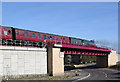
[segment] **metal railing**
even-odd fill
[[[52,41],[54,40],[50,41],[46,41],[48,40],[41,42],[36,42],[30,41],[18,40],[4,39],[0,39],[0,45],[7,46],[23,46],[36,47],[47,47],[48,44],[58,44],[63,45],[63,44],[77,46],[82,46],[94,48],[98,48],[109,49],[107,48],[100,47],[87,45],[81,44],[72,44],[69,42],[65,42],[61,40],[61,41],[56,40]]]
[[[3,46],[25,46],[38,47],[42,47],[43,43],[44,42],[36,42],[30,41],[16,40],[4,39],[0,39],[0,44]]]
[[[40,42],[26,41],[22,40],[18,40],[4,39],[0,39],[0,45],[5,46],[24,46],[28,47],[26,46],[33,47],[46,47],[48,43],[49,44],[61,44],[62,46],[62,42],[60,41],[55,41],[57,40],[47,42],[47,41]]]

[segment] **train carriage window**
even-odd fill
[[[41,39],[41,35],[39,34],[37,34],[37,38]]]
[[[5,28],[4,33],[4,35],[7,35],[7,30]]]
[[[58,36],[57,39],[58,41]]]
[[[0,28],[0,34],[2,34],[2,30]]]
[[[49,35],[48,38],[49,39],[50,39]]]
[[[32,38],[35,38],[35,33],[31,33]]]
[[[54,41],[54,37],[53,35],[53,39]]]
[[[19,35],[19,32],[17,30],[16,34]]]
[[[62,41],[62,36],[61,39]]]
[[[25,33],[25,37],[29,37],[29,36],[28,32],[23,32]]]
[[[82,41],[80,39],[79,41],[79,45],[81,45]]]
[[[50,36],[50,39],[52,39],[52,36]]]
[[[8,32],[9,36],[11,33],[11,31],[9,29]]]
[[[43,39],[46,39],[46,35],[43,35]]]
[[[72,44],[75,44],[73,43],[75,42],[71,41]]]

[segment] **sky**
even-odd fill
[[[118,28],[118,3],[116,2],[3,2],[2,5],[2,25],[5,26],[11,26],[17,28],[23,29],[36,31],[54,34],[67,36],[80,38],[90,40],[100,41],[104,41],[110,43],[109,46],[114,47],[112,48],[117,48]]]

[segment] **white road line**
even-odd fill
[[[84,77],[80,79],[77,80],[82,80],[87,78],[91,76],[90,72],[88,75],[89,76]]]
[[[105,72],[101,72],[105,74],[105,77],[107,77],[107,74]]]
[[[78,79],[74,81],[71,82],[77,82],[77,81],[85,79],[91,76],[90,72],[88,75],[88,76]]]
[[[78,72],[81,71],[83,70],[78,70]]]

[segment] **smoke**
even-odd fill
[[[105,48],[108,48],[112,50],[118,51],[118,43],[116,42],[114,42],[106,40],[96,40],[95,43],[97,46]]]

